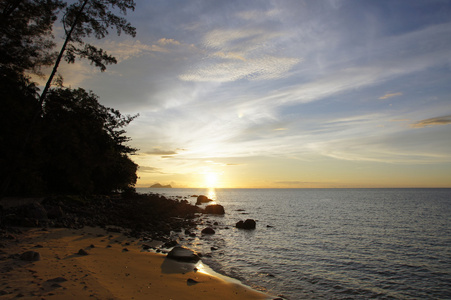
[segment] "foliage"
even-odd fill
[[[10,183],[10,190],[20,193],[26,193],[31,190],[37,193],[42,192],[42,179],[39,174],[40,162],[36,158],[40,153],[40,138],[39,134],[32,135],[29,140],[29,149],[25,155],[18,156],[17,154],[21,152],[24,137],[27,135],[29,120],[34,116],[38,104],[37,99],[37,87],[25,77],[14,72],[3,72],[0,76],[1,104],[0,115],[0,127],[3,128],[0,138],[0,183],[5,186]],[[38,123],[35,129],[36,132],[40,132]],[[10,171],[15,169],[15,173]]]
[[[98,39],[101,39],[108,35],[108,29],[115,28],[118,35],[123,32],[134,37],[137,31],[123,18],[112,13],[109,9],[118,9],[122,14],[126,14],[127,10],[134,10],[134,1],[130,0],[117,1],[107,0],[85,0],[79,1],[69,6],[66,10],[63,19],[63,23],[66,36],[70,43],[67,46],[65,57],[66,61],[70,63],[74,62],[76,57],[88,58],[94,65],[104,71],[107,64],[112,64],[117,62],[115,58],[109,55],[102,49],[97,49],[94,45],[84,43],[85,38],[93,36]]]
[[[48,155],[46,166],[45,178],[50,190],[77,193],[106,193],[118,188],[122,190],[134,185],[137,179],[136,174],[137,166],[128,158],[127,154],[133,154],[136,150],[124,144],[129,140],[124,134],[125,132],[122,128],[129,124],[136,116],[123,116],[116,110],[105,107],[98,103],[97,96],[80,88],[75,90],[67,89],[55,89],[48,94],[43,116],[43,125],[46,130],[43,134],[44,149]]]
[[[86,58],[103,71],[108,64],[116,63],[116,59],[104,51],[84,42],[88,37],[104,38],[112,27],[119,34],[124,33],[135,36],[135,29],[125,19],[114,14],[114,10],[124,15],[128,10],[134,10],[134,0],[82,0],[72,1],[50,0],[1,0],[0,5],[0,88],[2,92],[0,116],[0,126],[6,129],[0,137],[0,179],[3,186],[10,187],[9,194],[31,194],[57,192],[85,194],[94,193],[106,193],[115,190],[128,190],[135,184],[137,167],[128,156],[137,150],[125,145],[129,141],[124,129],[136,116],[122,116],[119,111],[102,106],[95,95],[82,89],[73,90],[62,88],[62,81],[59,77],[60,88],[50,89],[50,85],[56,72],[60,60],[64,57],[69,63],[73,63],[77,57]],[[31,73],[39,74],[42,67],[54,65],[53,71],[43,92],[39,96],[38,89],[26,74]],[[64,44],[59,53],[53,50],[56,44],[52,32],[58,15],[62,15],[62,23],[66,34]]]
[[[53,40],[52,29],[54,23],[57,19],[56,14],[65,6],[60,0],[2,0],[0,3],[0,67],[2,70],[7,69],[20,73],[27,71],[38,73],[41,67],[51,65],[54,63],[57,54],[51,50],[56,46]]]

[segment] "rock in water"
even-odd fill
[[[197,253],[190,249],[182,246],[176,246],[168,253],[167,258],[186,262],[196,262],[200,260],[199,255],[198,257]]]
[[[197,205],[199,205],[203,203],[207,203],[213,201],[210,199],[208,199],[208,197],[204,195],[199,195],[197,198],[196,206]]]
[[[28,261],[39,261],[40,259],[40,254],[38,252],[32,251],[26,251],[28,252],[24,252],[20,257],[21,260]]]
[[[209,227],[206,228],[201,231],[202,234],[215,234],[215,230],[213,228]]]
[[[216,205],[208,205],[205,209],[205,213],[208,214],[225,214],[225,211],[223,206],[218,204],[214,204]]]
[[[256,227],[256,221],[252,219],[246,219],[248,220],[244,221],[244,229],[255,229]]]
[[[236,228],[243,229],[254,229],[256,228],[256,224],[255,220],[251,219],[248,219],[243,222],[244,221],[240,221],[236,223]]]

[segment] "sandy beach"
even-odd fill
[[[14,234],[4,239],[0,247],[0,299],[136,299],[255,299],[271,299],[269,296],[232,281],[227,281],[204,271],[201,263],[197,265],[177,262],[166,258],[164,254],[144,252],[140,240],[127,237],[119,233],[112,233],[100,228],[86,227],[82,229],[52,228],[45,230],[37,228],[25,229],[21,228],[22,233]],[[39,252],[40,257],[39,261],[24,261],[19,256],[28,251]],[[79,255],[80,248],[86,251],[87,255]]]

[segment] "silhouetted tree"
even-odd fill
[[[97,96],[80,88],[75,90],[61,88],[51,90],[48,95],[44,109],[43,120],[43,143],[47,158],[44,178],[48,185],[49,190],[68,193],[107,193],[113,190],[124,190],[133,186],[137,179],[136,175],[137,165],[130,160],[127,154],[132,154],[137,150],[124,144],[130,139],[125,135],[123,128],[131,122],[136,116],[123,116],[116,110],[102,106],[98,101]]]
[[[39,128],[40,124],[36,124],[35,133],[29,137],[29,149],[20,156],[16,154],[21,151],[24,137],[28,134],[30,120],[34,115],[38,106],[38,90],[34,84],[29,82],[27,78],[11,70],[7,72],[0,73],[0,93],[1,97],[0,118],[0,127],[2,131],[0,135],[0,183],[3,189],[9,186],[11,192],[18,194],[43,193],[43,181],[39,172],[42,155],[40,144],[40,132]]]
[[[124,33],[135,36],[135,29],[123,18],[112,12],[117,11],[122,14],[134,9],[135,4],[133,0],[81,0],[71,1],[49,0],[1,0],[0,5],[0,87],[2,95],[0,114],[0,124],[6,133],[0,136],[0,179],[2,183],[2,194],[11,181],[13,193],[36,193],[55,190],[69,192],[108,192],[115,189],[126,189],[136,183],[136,165],[126,156],[135,150],[125,145],[128,140],[123,129],[136,116],[122,116],[118,111],[104,107],[98,103],[96,96],[83,90],[50,89],[60,62],[63,58],[69,63],[74,63],[77,57],[85,58],[104,72],[106,65],[116,63],[116,59],[104,51],[84,42],[86,38],[93,37],[100,39],[105,37],[110,29],[115,29],[118,34]],[[26,74],[30,73],[40,73],[41,67],[53,65],[53,70],[41,95]],[[55,43],[52,30],[58,15],[62,15],[62,22],[65,32],[64,44],[58,53],[54,51]]]
[[[57,12],[66,6],[62,1],[56,0],[2,0],[0,3],[0,66],[2,74],[7,70],[21,74],[25,71],[39,73],[42,66],[51,66],[55,61],[57,54],[53,49],[56,45],[52,33],[53,25],[57,18]]]
[[[122,14],[126,14],[127,10],[134,10],[135,4],[133,0],[79,0],[75,3],[67,6],[62,22],[65,30],[65,39],[48,80],[40,97],[41,106],[45,99],[46,95],[55,76],[61,60],[63,56],[68,63],[74,63],[76,57],[86,58],[103,71],[106,69],[106,65],[117,63],[116,59],[106,53],[103,49],[95,47],[91,44],[85,43],[83,39],[87,37],[93,36],[98,39],[102,39],[109,33],[108,29],[115,28],[118,35],[124,32],[134,37],[136,34],[136,30],[125,18],[115,15],[111,10],[118,9]]]

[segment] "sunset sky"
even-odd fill
[[[451,187],[451,1],[445,0],[303,0],[245,1],[137,0],[136,11],[128,14],[127,19],[138,29],[136,38],[111,34],[104,40],[94,42],[117,57],[119,62],[102,74],[85,62],[60,68],[67,86],[84,88],[95,92],[103,105],[118,109],[125,114],[141,114],[127,127],[127,135],[131,137],[131,145],[141,150],[132,158],[139,166],[137,187],[146,187],[157,182],[175,187],[279,187],[283,188],[348,187]]]

